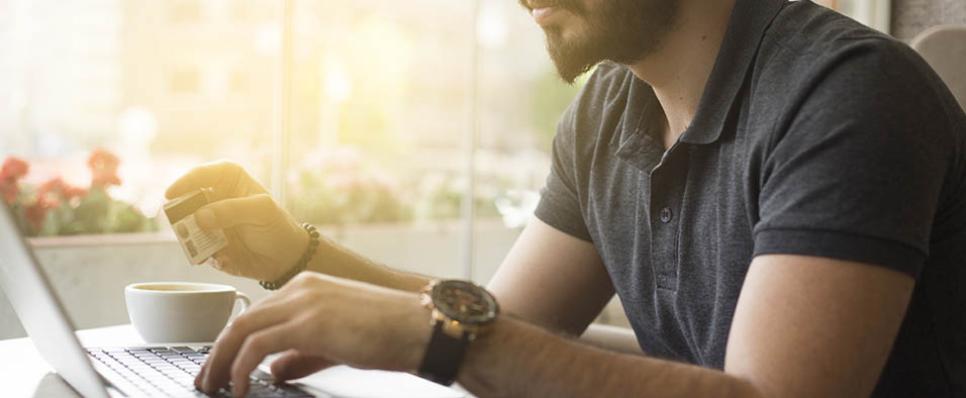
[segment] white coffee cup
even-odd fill
[[[136,330],[147,343],[194,342],[213,342],[228,322],[232,313],[235,301],[241,301],[241,312],[248,308],[250,300],[246,295],[227,285],[186,282],[151,282],[130,284],[125,289],[125,296],[129,317]]]

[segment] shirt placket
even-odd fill
[[[655,280],[658,288],[668,290],[676,290],[678,277],[678,242],[686,172],[686,150],[675,144],[671,149],[665,152],[659,163],[650,171],[651,190],[650,201],[651,263],[655,271]]]

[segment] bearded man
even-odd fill
[[[300,377],[336,363],[413,372],[446,385],[455,380],[476,396],[617,397],[735,396],[739,397],[966,396],[966,209],[966,116],[937,76],[905,45],[808,1],[760,0],[524,0],[523,4],[546,33],[548,51],[566,82],[596,67],[591,78],[561,120],[553,148],[553,165],[535,215],[486,289],[460,281],[435,281],[378,265],[322,239],[309,227],[300,227],[240,166],[224,163],[201,166],[171,186],[168,197],[208,186],[220,200],[195,214],[203,228],[226,228],[232,243],[215,257],[218,268],[283,289],[242,315],[220,337],[196,384],[211,392],[233,381],[236,394],[247,391],[248,375],[269,353],[284,353],[271,367],[280,381]],[[588,326],[616,292],[633,327],[633,335]]]

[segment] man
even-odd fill
[[[769,0],[530,0],[523,4],[545,31],[551,56],[565,81],[601,63],[562,120],[553,147],[553,166],[538,210],[489,286],[501,313],[483,292],[449,284],[449,293],[434,288],[425,307],[416,293],[430,282],[427,278],[393,271],[324,241],[319,245],[237,165],[217,164],[199,167],[169,188],[169,197],[201,187],[212,187],[221,200],[196,213],[203,228],[227,228],[232,246],[216,256],[216,266],[241,276],[284,283],[293,270],[308,269],[241,317],[222,333],[196,383],[208,392],[233,382],[236,393],[246,392],[247,376],[268,353],[285,352],[271,367],[281,381],[306,375],[334,363],[416,372],[447,383],[458,372],[457,381],[477,396],[785,396],[966,396],[966,234],[966,117],[937,77],[908,47],[810,2]],[[625,305],[640,351],[626,352],[576,341],[616,291]],[[453,320],[453,307],[481,317]]]

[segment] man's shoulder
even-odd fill
[[[947,87],[921,56],[904,43],[835,12],[809,2],[790,2],[775,19],[762,41],[749,84],[747,125],[756,127],[745,129],[756,138],[744,142],[775,148],[781,141],[791,139],[795,147],[818,142],[846,145],[846,141],[856,144],[856,156],[889,153],[906,153],[912,149],[936,154],[935,159],[948,159],[950,151],[966,152],[966,117]],[[959,167],[966,167],[961,159]]]
[[[874,119],[893,111],[909,117],[921,117],[926,121],[955,120],[960,109],[942,81],[922,58],[906,44],[840,14],[810,2],[790,2],[775,19],[762,41],[754,67],[751,96],[752,106],[757,111],[767,108],[767,112],[758,112],[782,119],[791,118],[810,106],[831,107],[839,109],[838,114]]]
[[[757,76],[762,79],[772,79],[787,92],[797,84],[811,85],[819,84],[817,80],[839,71],[853,71],[863,77],[856,84],[879,84],[881,79],[898,75],[906,75],[905,79],[924,79],[931,90],[938,82],[933,77],[930,69],[917,53],[904,43],[888,35],[866,26],[848,17],[806,0],[788,3],[772,22],[762,41],[756,61]]]
[[[808,1],[795,1],[788,3],[778,14],[767,29],[762,45],[762,52],[777,49],[776,46],[801,55],[825,55],[858,44],[894,48],[903,46],[901,42],[886,34],[878,31],[835,11]]]

